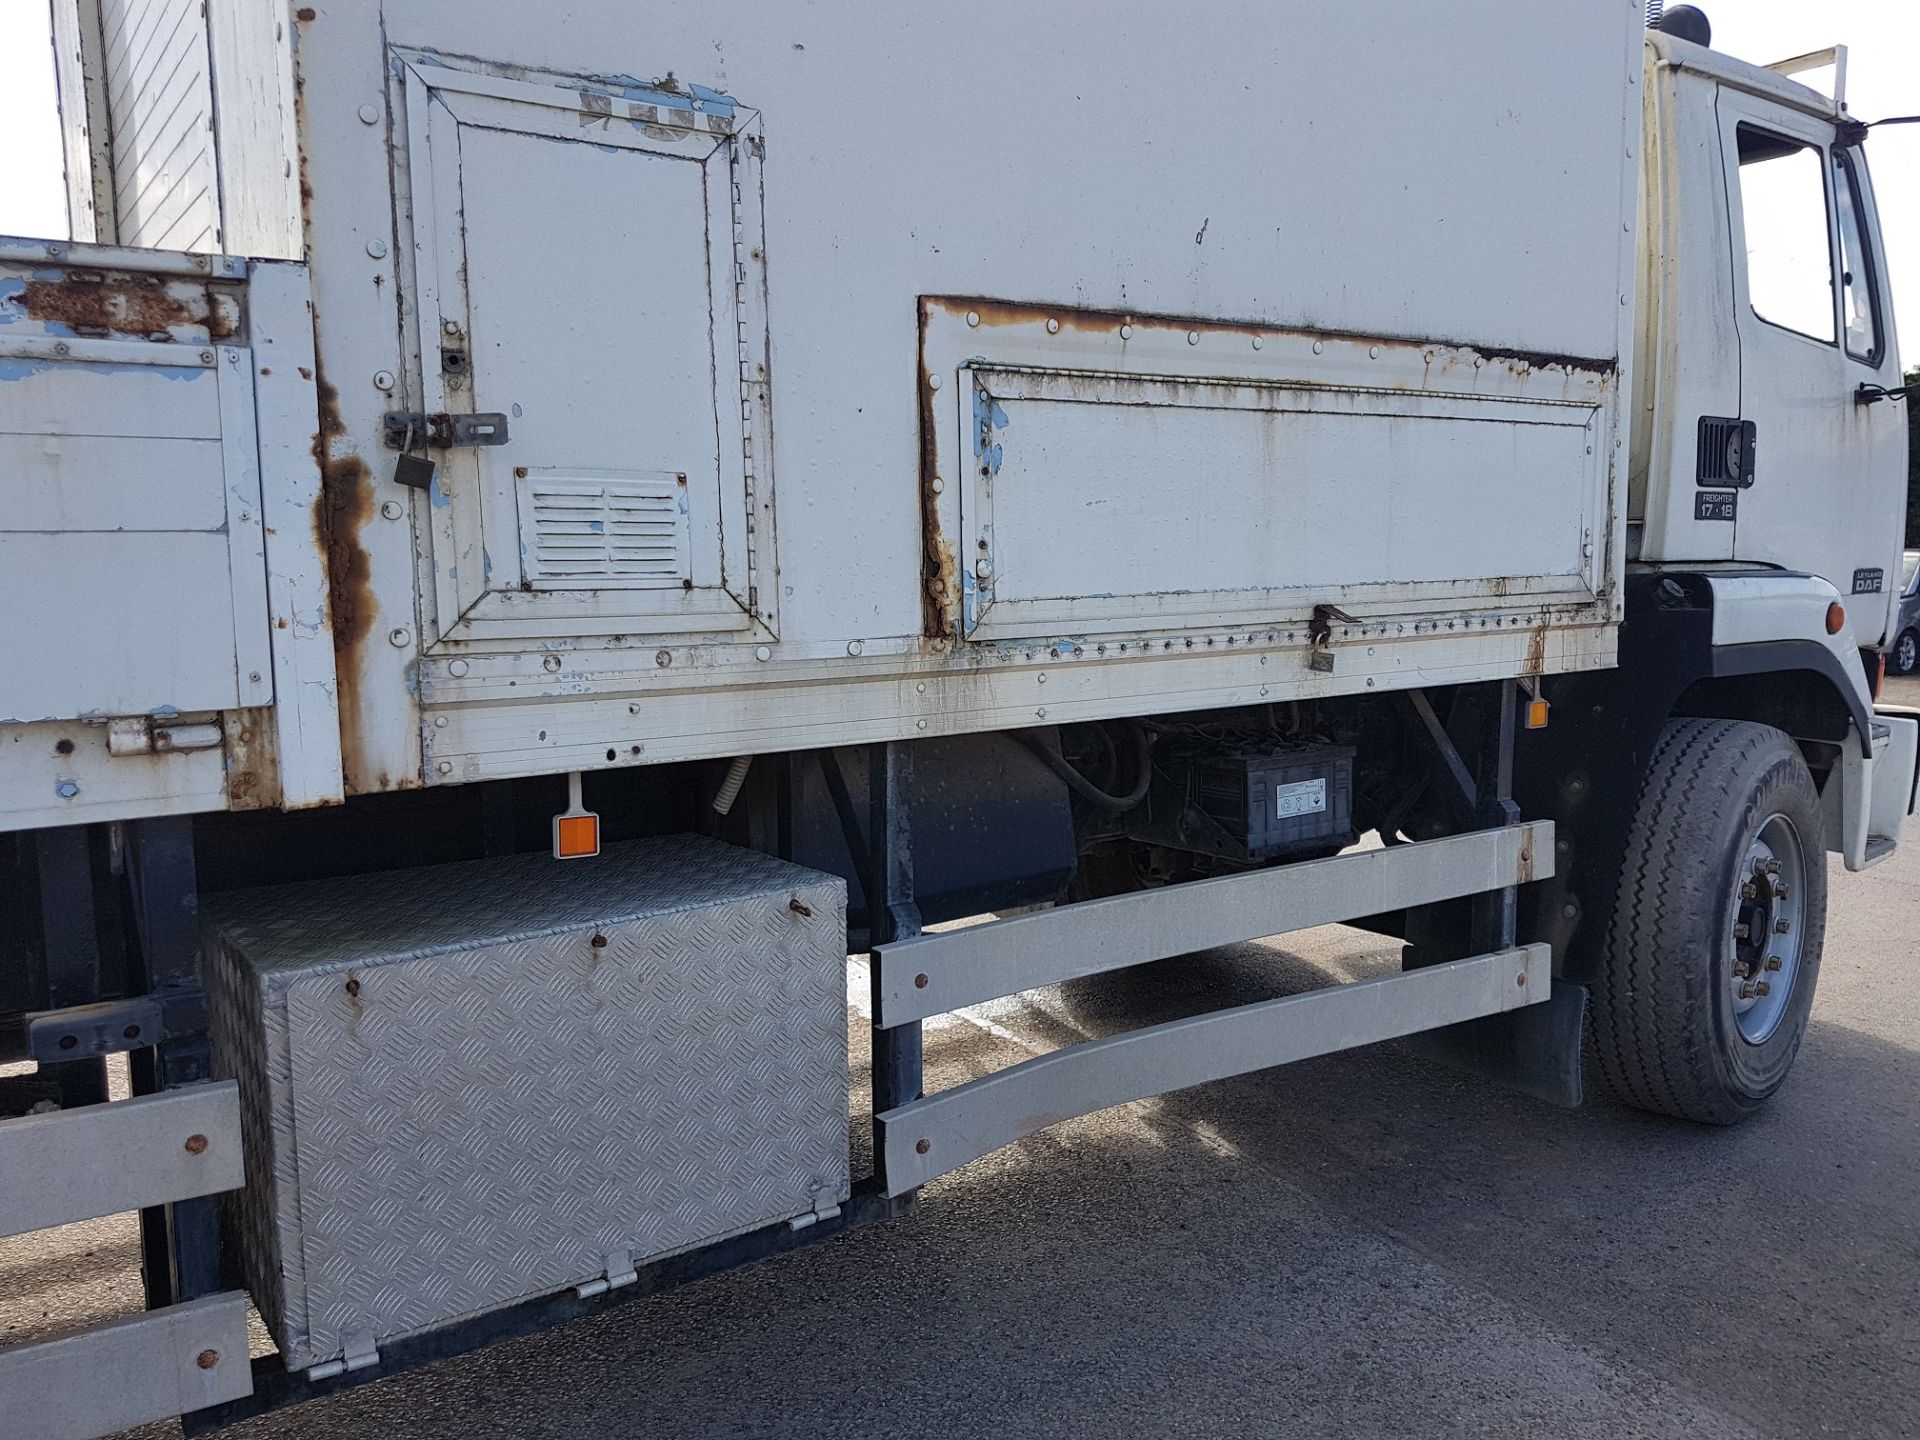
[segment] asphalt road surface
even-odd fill
[[[1389,1044],[1196,1089],[1066,1124],[929,1186],[916,1213],[579,1322],[246,1424],[234,1436],[475,1440],[479,1437],[1244,1435],[1591,1436],[1894,1436],[1920,1434],[1920,1294],[1920,842],[1871,873],[1850,877],[1833,864],[1830,932],[1812,1025],[1793,1077],[1768,1111],[1735,1130],[1707,1130],[1601,1104],[1565,1113],[1465,1078]],[[1359,932],[1330,929],[1166,963],[956,1018],[928,1035],[930,1083],[942,1086],[1074,1038],[1391,969],[1392,950]],[[132,1228],[117,1220],[0,1243],[0,1343],[137,1304]]]

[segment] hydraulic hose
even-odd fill
[[[1135,724],[1130,726],[1135,740],[1136,777],[1132,788],[1124,795],[1115,795],[1099,789],[1062,756],[1046,746],[1038,737],[1027,731],[1011,732],[1015,738],[1067,784],[1071,790],[1096,807],[1113,812],[1120,812],[1138,805],[1145,797],[1152,783],[1151,739],[1144,727]]]

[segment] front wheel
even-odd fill
[[[1894,674],[1903,676],[1912,675],[1920,666],[1920,637],[1913,629],[1901,631],[1889,656],[1889,668]]]
[[[1656,745],[1639,797],[1592,1004],[1592,1038],[1601,1078],[1618,1096],[1639,1108],[1707,1123],[1731,1124],[1758,1109],[1786,1079],[1807,1026],[1824,939],[1826,876],[1819,796],[1804,760],[1790,738],[1773,727],[1745,722],[1677,718],[1665,727]]]

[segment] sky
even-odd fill
[[[1762,64],[1844,42],[1849,48],[1848,102],[1852,115],[1864,120],[1920,113],[1920,0],[1702,0],[1714,26],[1714,47]],[[65,197],[45,0],[0,0],[0,174],[0,233],[56,238],[66,236]],[[1920,365],[1920,124],[1882,129],[1871,137],[1868,147],[1905,367]],[[1825,85],[1825,74],[1802,78]]]

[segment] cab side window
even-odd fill
[[[1867,239],[1862,190],[1855,156],[1839,149],[1833,155],[1835,197],[1838,215],[1841,261],[1841,299],[1847,351],[1853,357],[1877,368],[1882,357],[1878,317],[1878,284]]]
[[[1821,148],[1742,124],[1738,127],[1740,194],[1745,237],[1748,298],[1760,319],[1828,344],[1836,342],[1836,310],[1825,179],[1826,162]]]

